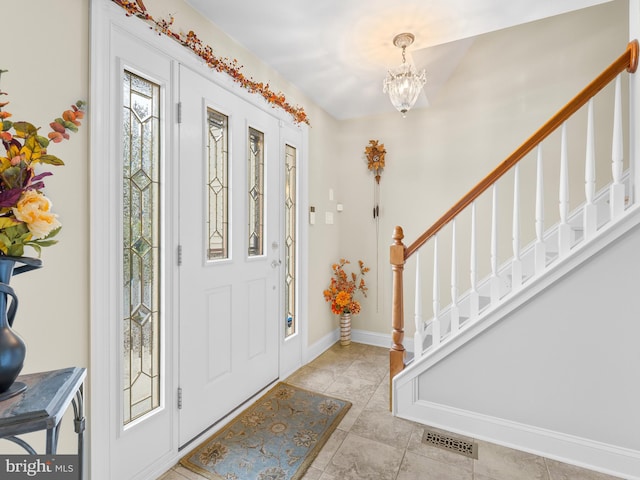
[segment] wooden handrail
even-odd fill
[[[407,259],[455,217],[475,200],[516,164],[590,100],[595,95],[626,69],[630,73],[635,73],[638,65],[638,57],[639,47],[638,40],[633,40],[628,45],[624,53],[541,127],[519,147],[465,195],[405,250],[404,259]]]

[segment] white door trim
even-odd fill
[[[294,125],[289,114],[270,105],[260,97],[243,89],[228,76],[208,69],[192,53],[176,42],[151,30],[148,25],[139,19],[127,17],[122,9],[109,0],[91,0],[90,11],[90,84],[91,92],[89,105],[90,141],[90,296],[90,363],[87,401],[89,417],[89,477],[95,480],[110,479],[111,433],[119,415],[111,401],[111,381],[118,364],[115,354],[118,338],[117,322],[119,310],[114,300],[121,275],[118,264],[107,253],[118,243],[109,226],[118,225],[119,218],[113,206],[121,204],[118,196],[120,176],[114,177],[107,159],[112,158],[116,147],[111,129],[111,101],[109,97],[112,79],[110,74],[114,60],[110,47],[110,35],[113,30],[119,30],[135,37],[148,46],[162,52],[169,58],[198,71],[217,84],[277,118],[285,124],[301,130],[302,140],[299,162],[299,272],[299,333],[302,339],[301,356],[303,363],[307,360],[308,280],[308,127]],[[166,317],[178,318],[176,255],[177,236],[177,191],[169,190],[164,203],[168,216],[176,220],[166,225],[167,270],[165,280],[168,285],[173,285],[173,296],[167,288]],[[169,339],[165,356],[167,392],[177,391],[178,367],[179,324],[175,322],[168,322],[165,333]],[[163,472],[179,458],[177,429],[178,415],[173,411],[172,450],[136,478],[150,478]],[[177,68],[173,68],[173,86],[167,90],[167,99],[177,98]],[[179,175],[177,162],[167,162],[167,175]],[[163,400],[168,409],[177,409],[176,399],[171,396]],[[178,154],[177,142],[170,142],[170,154],[175,160]],[[167,132],[172,132],[176,120],[172,117]],[[281,366],[280,375],[289,374]],[[169,107],[172,116],[177,112]]]

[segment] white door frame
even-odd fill
[[[120,416],[112,402],[114,378],[119,378],[119,361],[116,357],[120,340],[116,323],[120,316],[117,299],[121,296],[118,286],[122,274],[116,256],[119,248],[113,226],[119,224],[119,214],[115,208],[121,201],[116,195],[120,188],[121,172],[109,164],[117,145],[112,126],[112,101],[108,95],[113,88],[111,75],[113,58],[110,47],[110,36],[114,30],[124,31],[144,44],[161,52],[172,61],[181,63],[199,71],[222,87],[278,118],[287,128],[300,129],[301,140],[298,162],[299,212],[298,225],[299,244],[298,273],[298,324],[301,343],[301,362],[306,360],[308,306],[308,225],[307,221],[308,201],[308,129],[306,125],[296,126],[286,112],[273,108],[259,96],[250,93],[235,83],[227,75],[211,71],[187,49],[167,37],[159,35],[140,19],[126,17],[124,10],[108,0],[91,0],[90,88],[91,92],[89,106],[90,140],[90,293],[90,364],[87,400],[89,416],[89,477],[95,480],[110,479],[114,421]],[[179,330],[178,317],[177,259],[178,231],[177,185],[167,185],[164,203],[168,221],[165,226],[165,309],[167,320],[165,327],[165,357],[167,392],[177,391]],[[170,395],[162,400],[173,417],[171,452],[160,452],[156,461],[136,477],[141,479],[161,474],[185,452],[178,452],[178,432],[177,397]],[[173,85],[167,89],[167,100],[172,103],[177,97],[177,68],[173,68]],[[174,109],[168,108],[170,125],[165,132],[176,137]],[[167,177],[179,175],[179,165],[174,161],[167,163]],[[170,150],[165,153],[173,159],[178,158],[177,142],[169,141]],[[280,378],[301,365],[291,365],[285,369],[280,364]],[[131,49],[136,48],[137,42],[132,42]]]

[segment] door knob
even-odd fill
[[[281,260],[273,260],[271,263],[272,268],[277,268],[282,263]]]

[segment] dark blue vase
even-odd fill
[[[24,342],[12,329],[18,305],[18,299],[13,289],[9,285],[11,276],[42,267],[41,259],[26,257],[13,257],[0,255],[0,394],[6,392],[12,385],[22,369],[26,353],[26,347]],[[12,301],[7,301],[10,296]]]

